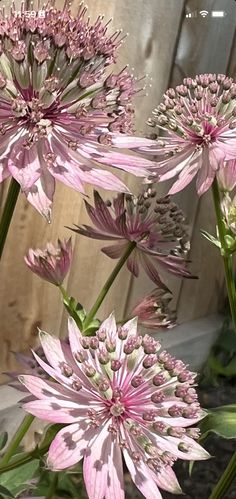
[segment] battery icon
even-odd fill
[[[211,13],[211,17],[216,18],[222,18],[226,16],[227,15],[225,11],[212,11]]]

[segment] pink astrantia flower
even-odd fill
[[[198,195],[202,194],[210,188],[217,172],[223,163],[224,159],[228,160],[236,158],[236,106],[235,102],[236,92],[236,85],[232,79],[220,74],[205,74],[190,78],[185,78],[182,85],[167,90],[161,103],[154,112],[149,124],[153,127],[157,126],[165,135],[159,137],[154,147],[140,148],[144,151],[157,155],[158,167],[154,167],[158,179],[163,181],[178,175],[178,179],[168,193],[173,194],[181,190],[190,183],[193,178],[197,176],[196,184]]]
[[[149,277],[157,286],[164,287],[158,271],[159,267],[178,276],[187,277],[192,277],[186,267],[186,262],[183,258],[189,248],[189,244],[183,212],[167,197],[155,200],[156,194],[153,189],[149,189],[138,197],[120,194],[107,204],[102,199],[98,193],[94,192],[94,207],[86,202],[86,209],[96,228],[85,225],[72,230],[91,238],[113,241],[113,244],[102,249],[105,254],[111,258],[120,258],[130,243],[135,243],[135,247],[127,261],[127,267],[134,276],[138,277],[140,264]]]
[[[230,160],[225,162],[219,170],[217,174],[217,179],[219,183],[219,186],[222,191],[229,192],[233,190],[235,188],[236,184],[236,159],[234,160]]]
[[[28,253],[25,257],[25,261],[29,268],[36,274],[40,277],[49,282],[59,287],[63,282],[70,268],[71,261],[72,257],[72,244],[71,239],[61,241],[59,238],[57,247],[52,244],[53,243],[48,243],[44,250],[39,249],[33,250],[34,249],[29,249]]]
[[[137,92],[134,79],[126,68],[116,74],[106,69],[115,62],[117,49],[122,41],[120,31],[108,36],[107,31],[108,23],[103,23],[103,18],[99,17],[93,25],[85,17],[86,10],[81,3],[76,17],[72,16],[70,10],[71,3],[66,0],[62,11],[56,9],[54,0],[50,0],[32,18],[23,2],[20,12],[16,12],[13,6],[9,15],[5,17],[4,8],[0,10],[0,46],[1,50],[0,67],[0,133],[1,137],[0,156],[0,181],[11,175],[19,182],[29,201],[49,219],[56,179],[83,193],[85,183],[117,191],[128,192],[127,188],[122,181],[105,169],[98,168],[98,164],[107,165],[130,172],[138,176],[145,176],[150,168],[151,162],[147,159],[120,153],[112,139],[131,132],[133,111],[130,98]],[[144,145],[150,141],[136,138],[135,143]]]
[[[68,468],[76,464],[83,458],[83,474],[89,499],[124,499],[122,453],[134,483],[147,499],[162,498],[158,488],[180,494],[180,488],[172,468],[173,463],[177,458],[189,460],[207,459],[210,455],[193,439],[198,438],[198,430],[189,427],[203,417],[194,387],[195,377],[181,361],[176,360],[165,351],[159,352],[160,344],[148,335],[138,337],[136,318],[117,328],[112,314],[101,326],[94,337],[83,337],[71,317],[69,321],[69,345],[62,344],[59,339],[42,332],[40,336],[47,364],[35,354],[38,363],[54,381],[48,381],[38,377],[23,375],[19,378],[36,399],[23,405],[26,411],[46,421],[66,424],[64,428],[60,430],[50,445],[47,462],[49,468],[56,471]]]
[[[172,294],[170,292],[167,288],[156,288],[150,293],[141,299],[137,305],[133,309],[130,315],[132,317],[137,316],[139,325],[144,326],[142,327],[153,329],[166,328],[170,328],[175,326],[176,316],[175,312],[170,310],[169,305],[172,298]]]

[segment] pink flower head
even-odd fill
[[[198,437],[196,429],[187,427],[196,423],[203,417],[193,385],[195,381],[195,375],[187,369],[183,362],[176,360],[165,351],[160,352],[160,344],[148,335],[142,336],[137,335],[137,321],[133,319],[117,329],[113,314],[101,326],[94,337],[83,337],[71,317],[69,321],[69,345],[65,345],[57,338],[44,333],[40,333],[41,343],[46,357],[47,363],[35,354],[38,363],[54,381],[48,381],[38,377],[23,375],[19,379],[36,399],[23,405],[26,411],[46,421],[65,424],[64,428],[60,430],[50,445],[47,462],[49,468],[56,471],[68,468],[76,464],[83,458],[83,474],[89,499],[124,498],[122,454],[135,484],[147,499],[161,498],[159,488],[176,493],[180,493],[180,488],[172,468],[173,463],[177,458],[189,460],[207,459],[210,455],[193,439]]]
[[[217,174],[217,179],[219,183],[219,186],[222,191],[229,192],[233,190],[235,188],[236,184],[236,159],[234,160],[230,160],[225,162],[219,170]]]
[[[154,112],[149,124],[164,132],[164,136],[159,137],[154,147],[142,148],[142,150],[160,156],[157,160],[159,163],[158,167],[154,167],[158,180],[163,181],[178,175],[178,179],[168,193],[173,194],[181,190],[190,183],[193,178],[197,176],[196,184],[198,195],[202,194],[210,188],[217,172],[222,165],[223,161],[236,158],[236,106],[235,102],[236,92],[236,85],[232,79],[220,74],[201,74],[193,78],[185,78],[182,85],[167,90],[161,103]]]
[[[170,292],[167,288],[156,288],[149,294],[143,297],[139,302],[133,309],[130,315],[133,316],[137,316],[139,325],[148,328],[152,329],[167,328],[175,327],[176,315],[174,312],[169,309],[169,304],[172,298],[172,294]]]
[[[120,31],[108,36],[107,25],[100,16],[93,25],[85,17],[86,9],[81,3],[77,15],[73,17],[70,11],[70,3],[66,0],[62,11],[56,9],[53,0],[49,0],[32,18],[24,2],[20,13],[12,9],[10,15],[5,16],[4,7],[0,12],[0,46],[1,50],[0,69],[0,133],[1,137],[0,158],[0,181],[11,175],[17,180],[28,199],[39,211],[49,218],[56,179],[83,193],[85,182],[106,189],[127,192],[127,186],[109,171],[98,168],[98,164],[107,165],[130,172],[138,176],[146,176],[151,164],[149,160],[117,152],[113,147],[113,139],[131,131],[133,111],[130,100],[137,91],[133,77],[126,68],[116,74],[106,69],[115,62],[117,49],[122,41]],[[147,139],[140,139],[141,144],[148,143]]]
[[[127,267],[134,276],[138,277],[140,264],[149,277],[156,285],[163,287],[157,268],[161,268],[176,275],[184,277],[192,277],[186,268],[186,262],[183,258],[189,248],[187,232],[183,212],[167,197],[155,200],[156,194],[153,189],[149,189],[138,197],[120,194],[111,202],[105,203],[97,192],[94,193],[94,208],[86,201],[86,208],[95,228],[85,225],[72,230],[90,238],[113,241],[110,246],[101,249],[109,258],[120,258],[130,242],[135,243],[135,248],[127,260]]]
[[[71,239],[62,241],[58,238],[58,247],[54,246],[52,243],[48,243],[44,250],[39,249],[33,250],[34,249],[29,249],[28,253],[25,257],[25,261],[29,268],[36,274],[40,277],[49,282],[59,287],[63,282],[70,268],[71,261],[72,257],[72,244]]]

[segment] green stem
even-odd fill
[[[59,288],[61,292],[63,299],[64,300],[69,301],[69,297],[65,289],[61,284],[59,287]]]
[[[98,296],[98,297],[90,311],[87,316],[85,321],[84,322],[84,330],[88,327],[96,314],[99,308],[107,294],[116,277],[128,258],[134,249],[136,245],[136,243],[134,242],[130,242],[127,247],[127,248],[107,280],[104,285]]]
[[[9,462],[11,458],[15,453],[19,446],[23,438],[27,432],[32,423],[34,419],[34,416],[30,415],[26,415],[24,419],[21,424],[17,430],[0,463],[0,472],[2,467],[3,467]]]
[[[228,465],[214,489],[209,497],[209,499],[224,499],[226,498],[226,494],[236,476],[236,452],[235,452],[232,457],[228,464]]]
[[[12,177],[9,187],[1,219],[0,224],[0,259],[2,255],[2,254],[5,244],[8,232],[13,214],[16,204],[19,192],[20,192],[20,186],[18,182],[13,178]]]
[[[221,208],[221,202],[219,189],[216,177],[212,186],[213,197],[220,243],[221,243],[221,250],[224,266],[227,289],[231,313],[235,331],[236,333],[236,294],[234,276],[232,261],[232,255],[227,253],[227,249],[225,241],[225,237],[226,233]],[[214,488],[209,498],[210,499],[224,499],[228,490],[236,475],[236,453],[234,453],[227,467]]]
[[[45,499],[51,499],[55,497],[55,495],[58,483],[58,475],[56,472],[53,477],[52,481],[48,490],[48,492],[45,497]]]
[[[21,466],[30,462],[34,459],[39,459],[43,456],[48,452],[49,447],[50,443],[39,448],[37,446],[33,451],[26,453],[24,453],[20,455],[22,457],[16,457],[19,455],[17,455],[13,458],[9,464],[4,465],[0,464],[0,474],[10,471]]]
[[[235,331],[236,333],[236,294],[233,269],[232,256],[231,254],[227,254],[227,249],[225,241],[225,237],[226,233],[221,210],[220,199],[220,194],[218,184],[215,178],[212,188],[214,204],[217,223],[219,235],[219,239],[221,244],[223,261],[225,273],[225,277],[230,308]]]

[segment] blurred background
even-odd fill
[[[104,14],[106,20],[112,19],[110,31],[121,28],[129,35],[120,50],[118,66],[121,70],[128,63],[137,77],[146,76],[146,90],[136,98],[136,134],[150,134],[151,130],[145,123],[167,87],[179,84],[184,77],[206,72],[224,73],[236,78],[236,49],[235,36],[236,0],[87,0],[88,13],[93,21],[100,14]],[[1,264],[0,295],[0,337],[1,341],[0,358],[1,371],[12,369],[14,365],[14,357],[10,351],[26,351],[37,342],[37,326],[55,334],[66,333],[66,314],[63,310],[58,290],[53,286],[41,280],[26,267],[23,258],[29,247],[43,247],[47,241],[56,242],[57,238],[69,237],[72,233],[64,227],[87,222],[82,196],[58,183],[50,226],[25,200],[23,195],[19,198]],[[223,274],[218,253],[200,234],[201,227],[210,232],[214,232],[214,219],[210,192],[198,199],[194,183],[174,198],[185,212],[189,225],[191,238],[190,269],[200,279],[191,281],[168,277],[164,280],[174,294],[173,305],[177,307],[178,319],[180,323],[207,316],[219,310],[224,300]],[[115,263],[100,252],[101,243],[73,235],[74,259],[72,269],[65,285],[69,294],[75,296],[88,310],[93,302]],[[141,296],[154,287],[143,273],[139,279],[132,278],[127,270],[123,269],[99,312],[99,318],[104,318],[114,309],[118,319],[124,317]],[[132,192],[137,193],[140,185],[134,177],[122,174]],[[0,210],[3,205],[7,189],[7,182],[0,186]],[[157,189],[161,196],[167,192],[168,184],[158,184]],[[8,9],[12,2],[5,0],[5,5]],[[56,1],[57,6],[63,6],[64,1]],[[16,9],[20,7],[20,2],[16,2]]]

